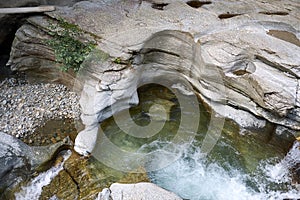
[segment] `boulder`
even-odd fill
[[[175,194],[164,189],[163,189],[156,185],[152,183],[148,183],[140,182],[142,183],[130,184],[125,184],[115,183],[111,185],[109,189],[104,189],[98,196],[98,200],[151,200],[155,199],[164,200],[183,200]]]
[[[45,77],[49,77],[50,81],[62,79],[61,75],[54,76],[54,51],[44,43],[40,42],[42,38],[51,38],[49,31],[49,22],[64,20],[79,27],[83,31],[80,41],[93,41],[97,44],[95,50],[90,53],[81,65],[81,69],[76,77],[80,87],[76,89],[81,93],[82,119],[86,126],[85,130],[79,133],[75,146],[75,150],[83,155],[91,152],[94,146],[98,130],[98,123],[118,112],[138,103],[136,88],[143,84],[159,82],[160,80],[167,79],[175,83],[182,82],[188,89],[182,93],[196,93],[212,108],[214,115],[218,115],[232,119],[239,124],[242,129],[252,128],[257,129],[264,127],[267,121],[294,131],[300,131],[300,94],[299,90],[300,64],[300,42],[298,2],[288,0],[283,2],[275,1],[270,2],[246,1],[211,1],[204,3],[193,1],[186,2],[181,0],[161,1],[125,1],[121,0],[105,1],[95,1],[78,2],[72,7],[58,7],[56,11],[47,13],[47,16],[35,16],[28,19],[28,23],[24,25],[18,30],[12,49],[9,63],[15,71],[24,70],[33,71]]]

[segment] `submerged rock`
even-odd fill
[[[111,169],[101,163],[93,157],[86,158],[80,157],[77,153],[73,152],[69,159],[64,163],[64,169],[53,179],[49,185],[43,187],[43,191],[39,199],[46,200],[55,195],[58,199],[70,200],[79,199],[89,199],[94,200],[99,192],[104,188],[108,187],[111,183],[116,182],[129,183],[142,182],[149,181],[146,174],[145,170],[140,170],[140,173],[125,173]]]
[[[12,189],[18,184],[23,181],[28,179],[32,174],[36,170],[41,170],[47,167],[52,159],[58,152],[64,148],[68,148],[71,144],[70,140],[67,137],[65,140],[52,145],[41,147],[31,147],[14,137],[10,135],[0,132],[0,182],[0,189],[1,193],[0,197],[3,198],[5,197],[7,191]]]
[[[85,130],[80,133],[76,139],[75,150],[82,154],[89,154],[93,149],[98,130],[98,123],[118,112],[138,103],[136,88],[147,83],[156,83],[162,80],[169,80],[177,84],[181,79],[187,81],[184,85],[191,85],[194,90],[181,90],[184,94],[196,93],[211,107],[214,113],[234,120],[244,129],[250,128],[259,129],[264,128],[267,121],[300,132],[300,99],[299,84],[300,72],[299,25],[298,2],[292,1],[277,2],[241,1],[237,2],[227,1],[214,1],[209,4],[200,4],[177,0],[167,1],[162,1],[158,4],[147,1],[130,1],[114,0],[112,1],[86,1],[80,2],[71,7],[58,7],[56,11],[43,16],[30,17],[27,24],[23,25],[18,31],[13,45],[9,62],[13,70],[21,71],[26,70],[46,77],[50,81],[58,81],[64,79],[58,72],[55,64],[55,52],[44,41],[52,37],[48,28],[62,19],[83,31],[79,41],[93,41],[97,43],[96,50],[91,52],[81,65],[82,69],[77,75],[77,79],[81,88],[77,88],[81,93],[82,119],[86,126]]]

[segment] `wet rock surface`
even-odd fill
[[[28,144],[31,146],[44,146],[56,143],[57,142],[63,140],[63,138],[68,137],[74,142],[77,135],[79,131],[83,129],[82,125],[79,121],[72,119],[54,119],[56,120],[51,120],[47,121],[44,125],[37,128],[33,133],[27,134],[23,137],[21,139],[24,143]]]
[[[77,95],[66,88],[65,86],[56,84],[29,84],[24,80],[20,79],[10,78],[1,82],[0,87],[0,131],[19,137],[23,137],[34,132],[34,130],[40,126],[44,125],[47,120],[54,119],[79,119],[80,111]]]
[[[64,165],[64,169],[54,178],[50,184],[44,187],[40,199],[48,199],[54,196],[60,199],[71,199],[69,200],[78,199],[96,199],[98,193],[102,191],[103,188],[109,187],[112,182],[133,183],[145,181],[148,181],[148,178],[144,170],[140,168],[140,173],[125,173],[114,170],[109,168],[102,164],[93,157],[87,158],[80,157],[77,153],[73,152],[70,158],[66,161]]]
[[[33,172],[39,168],[41,169],[47,166],[46,162],[50,162],[53,157],[63,148],[69,148],[71,145],[71,141],[67,138],[63,141],[59,142],[55,144],[43,147],[31,147],[27,145],[13,136],[0,132],[0,166],[0,175],[1,179],[0,184],[1,198],[6,199],[9,194],[9,191],[13,189],[15,186],[31,177]]]

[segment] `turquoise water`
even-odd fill
[[[181,105],[173,92],[168,89],[158,85],[147,85],[139,89],[140,104],[129,109],[129,118],[125,110],[101,123],[98,142],[105,145],[98,144],[99,157],[90,157],[85,164],[81,158],[72,162],[82,164],[81,168],[83,174],[92,173],[88,176],[91,180],[84,187],[89,189],[89,195],[101,190],[101,185],[106,187],[115,182],[131,183],[148,180],[168,190],[172,191],[185,199],[196,200],[259,199],[263,200],[270,199],[300,198],[299,192],[292,183],[292,177],[289,169],[300,161],[299,143],[295,142],[293,137],[274,134],[274,125],[267,123],[264,128],[258,130],[252,129],[242,135],[238,126],[230,120],[224,120],[224,124],[212,123],[211,112],[205,104],[199,100],[196,103],[199,109],[195,111],[188,109]],[[30,138],[30,144],[41,145],[55,142],[68,135],[75,139],[76,129],[73,123],[65,121],[50,121],[42,128],[37,130],[34,136]],[[208,141],[206,136],[220,136],[211,151],[207,152],[203,144]],[[189,96],[183,96],[184,105],[193,107],[195,102],[191,101]],[[25,191],[34,190],[38,192],[34,179]],[[208,131],[221,126],[220,134],[211,135]],[[51,177],[53,171],[51,167],[50,171],[40,176]],[[78,174],[74,172],[75,178],[82,175],[79,169]],[[43,178],[42,185],[48,184],[47,179]],[[68,187],[61,183],[60,187],[65,188],[67,194]],[[188,120],[185,125],[181,123],[184,118]],[[154,123],[155,127],[149,128],[150,123]],[[223,120],[213,119],[218,123]],[[197,127],[193,123],[198,122]],[[42,189],[38,183],[38,188]]]
[[[174,139],[179,132],[182,115],[188,115],[191,119],[196,117],[194,112],[183,112],[175,96],[170,90],[158,85],[148,85],[139,89],[140,104],[136,107],[130,109],[131,118],[138,126],[147,126],[153,119],[158,121],[168,117],[162,129],[150,137],[136,137],[119,128],[120,126],[130,128],[132,121],[125,118],[117,124],[113,117],[101,124],[101,129],[110,142],[127,154],[122,155],[122,159],[116,154],[111,153],[110,158],[115,166],[139,166],[145,168],[151,181],[162,187],[174,192],[185,199],[197,200],[208,199],[271,199],[300,198],[299,192],[291,184],[291,178],[287,170],[276,175],[276,171],[289,167],[280,164],[292,143],[292,139],[280,137],[274,134],[274,126],[268,123],[264,129],[250,131],[245,135],[239,134],[239,129],[236,124],[229,120],[226,120],[220,137],[210,153],[203,153],[201,147],[209,127],[217,124],[210,124],[211,113],[203,103],[199,102],[200,112],[200,117],[198,130],[192,134],[194,136],[192,141],[174,143]],[[168,115],[162,117],[149,115],[149,111],[153,105],[161,104]],[[118,119],[123,113],[121,113],[114,117]],[[147,159],[141,159],[140,155]]]

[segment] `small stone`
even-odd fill
[[[15,81],[19,83],[12,87],[9,82],[4,83],[0,92],[0,125],[0,131],[16,136],[18,134],[19,139],[23,135],[27,137],[29,134],[34,133],[35,129],[42,126],[47,120],[54,119],[63,119],[72,116],[79,117],[79,113],[74,112],[80,109],[77,96],[70,92],[64,86],[53,84],[28,84],[30,83],[19,84],[20,80]],[[77,109],[73,109],[74,106]]]
[[[52,143],[56,143],[58,141],[53,137],[50,139]]]

